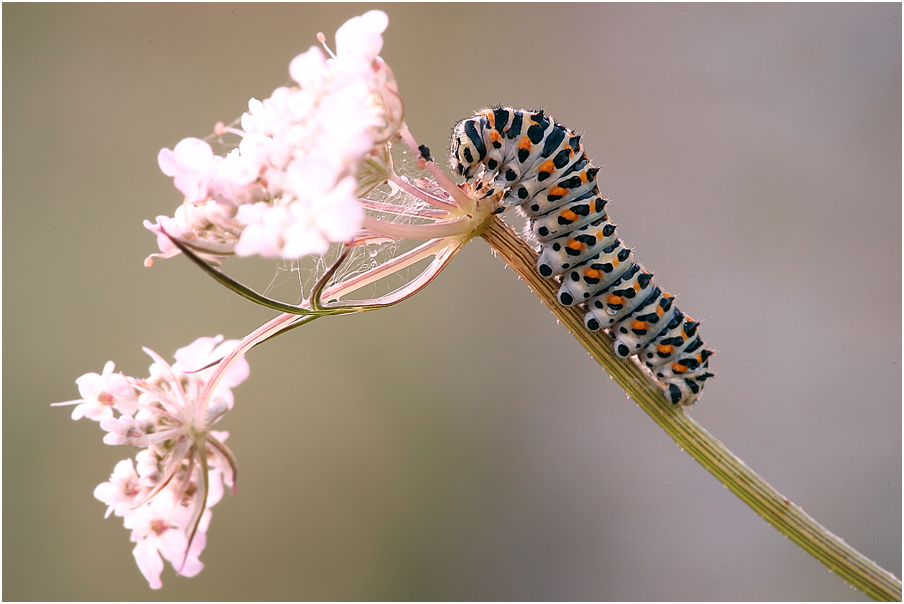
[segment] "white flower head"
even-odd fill
[[[357,182],[367,157],[401,127],[403,109],[391,71],[379,56],[389,18],[381,11],[371,11],[346,22],[336,33],[337,54],[330,59],[316,46],[292,59],[288,71],[298,86],[277,88],[268,99],[251,99],[241,122],[242,129],[218,128],[218,134],[227,131],[242,137],[238,148],[223,156],[214,155],[208,144],[198,139],[184,139],[172,150],[162,149],[157,162],[185,197],[183,208],[171,219],[163,217],[144,225],[158,235],[159,257],[169,257],[179,252],[168,236],[178,238],[205,259],[217,261],[230,254],[293,258],[299,255],[324,253],[328,244],[346,242],[361,230],[364,214],[354,193],[348,194],[347,178]],[[307,165],[329,166],[313,178],[298,177]]]
[[[234,457],[224,443],[228,433],[210,429],[233,405],[232,389],[248,377],[248,366],[244,358],[231,359],[228,367],[219,363],[239,342],[218,337],[202,338],[176,352],[176,362],[171,365],[154,352],[146,349],[154,361],[148,379],[137,379],[113,373],[113,362],[107,363],[103,375],[87,374],[78,379],[80,391],[85,398],[78,402],[73,418],[88,417],[98,420],[107,433],[103,442],[142,447],[135,459],[118,462],[109,480],[97,486],[93,495],[108,506],[106,513],[122,517],[125,527],[131,530],[136,562],[153,589],[159,588],[164,559],[168,560],[181,575],[194,576],[204,567],[198,558],[206,542],[206,531],[211,515],[209,508],[221,499],[226,485],[234,489],[236,466]]]

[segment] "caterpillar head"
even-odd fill
[[[486,156],[487,150],[480,133],[483,129],[478,115],[461,121],[454,127],[451,139],[451,165],[458,174],[470,180],[478,170],[480,164]]]

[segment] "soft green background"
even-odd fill
[[[165,571],[163,591],[151,592],[135,566],[127,532],[91,494],[129,450],[102,445],[99,427],[48,404],[77,397],[74,379],[112,359],[129,375],[144,376],[150,360],[139,349],[145,345],[166,356],[201,335],[240,337],[273,315],[233,297],[181,258],[142,268],[155,243],[140,221],[173,212],[181,197],[156,167],[157,150],[239,117],[250,97],[263,98],[288,81],[288,61],[369,5],[3,5],[3,328],[3,598],[10,600],[283,599],[848,600],[862,597],[762,521],[676,447],[606,376],[483,242],[473,242],[427,290],[393,310],[313,323],[249,354],[251,379],[237,390],[236,409],[222,422],[241,467],[239,492],[215,506],[203,572],[192,580]],[[543,108],[583,136],[623,238],[687,313],[702,320],[717,375],[692,415],[788,497],[868,556],[901,575],[901,6],[893,5],[390,5],[384,57],[397,74],[413,133],[442,157],[453,123],[490,103]],[[266,284],[276,271],[262,262],[258,273]]]

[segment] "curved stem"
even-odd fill
[[[444,199],[438,197],[413,185],[403,177],[392,173],[388,180],[393,183],[401,189],[413,196],[432,206],[446,210],[456,207],[455,205]]]
[[[585,329],[581,312],[575,307],[563,307],[556,300],[556,283],[540,276],[535,269],[537,254],[499,219],[495,216],[481,235],[504,260],[530,286],[557,318],[653,420],[699,463],[758,514],[839,576],[871,598],[880,601],[902,601],[902,586],[898,579],[858,552],[818,523],[799,507],[784,497],[678,407],[668,404],[660,391],[651,384],[639,366],[619,359],[612,350],[612,339],[604,332],[591,332]]]
[[[440,239],[433,239],[399,256],[393,258],[375,268],[327,288],[321,297],[325,301],[337,300],[351,292],[371,284],[406,267],[417,263],[426,258],[436,255],[438,251],[446,247],[448,243]]]
[[[473,226],[471,221],[466,216],[453,220],[419,224],[404,224],[388,221],[379,220],[370,216],[365,215],[363,221],[364,227],[376,233],[399,239],[424,239],[443,238],[460,236],[472,230]]]
[[[423,289],[439,274],[449,261],[465,244],[467,240],[435,240],[444,244],[436,252],[429,266],[414,279],[408,283],[384,296],[369,300],[357,302],[344,303],[341,308],[349,312],[374,310],[394,305],[409,298]]]
[[[358,200],[361,205],[366,209],[385,214],[413,217],[435,220],[442,220],[450,217],[450,212],[444,209],[426,208],[409,208],[398,204],[381,202],[371,200],[363,198]]]
[[[306,309],[301,306],[290,305],[268,298],[241,284],[224,273],[218,268],[214,267],[197,255],[180,240],[170,235],[160,227],[161,232],[168,237],[173,244],[187,257],[215,280],[234,292],[257,304],[287,313],[302,314],[317,314],[310,310]]]
[[[256,345],[277,333],[286,329],[287,325],[291,325],[296,321],[308,322],[323,315],[300,316],[295,313],[283,313],[258,328],[243,338],[235,349],[223,357],[205,385],[200,397],[202,416],[206,415],[208,404],[216,387],[234,363]]]
[[[343,263],[348,258],[353,246],[349,243],[344,245],[343,250],[337,259],[325,272],[317,281],[310,296],[309,301],[312,310],[323,311],[323,306],[321,297],[324,289],[329,281]]]

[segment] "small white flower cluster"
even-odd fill
[[[154,359],[148,379],[136,379],[114,372],[114,362],[107,363],[102,374],[89,373],[76,380],[82,399],[56,405],[76,404],[72,419],[87,417],[98,422],[106,432],[104,443],[144,447],[135,457],[118,462],[109,481],[99,485],[94,492],[96,498],[108,505],[107,513],[122,517],[135,545],[133,552],[139,568],[153,589],[160,588],[164,557],[183,576],[194,576],[204,567],[198,558],[206,544],[206,532],[211,516],[209,508],[222,498],[225,484],[234,489],[235,463],[233,455],[223,443],[229,433],[209,430],[233,405],[232,388],[245,380],[249,372],[247,362],[242,357],[220,376],[216,367],[204,368],[222,358],[239,344],[236,340],[224,341],[222,335],[215,338],[201,338],[175,353],[176,363],[170,365],[151,350],[144,349]]]
[[[379,148],[401,126],[403,109],[392,72],[378,56],[383,44],[382,33],[389,22],[382,11],[372,11],[347,21],[336,33],[336,55],[329,59],[316,45],[290,63],[289,73],[298,86],[277,88],[269,99],[249,101],[249,111],[241,117],[242,130],[217,126],[217,134],[233,133],[243,137],[237,148],[222,156],[216,156],[208,143],[195,138],[184,139],[172,150],[162,149],[158,157],[159,166],[186,198],[174,217],[158,217],[156,225],[146,221],[145,226],[158,234],[159,257],[170,257],[179,251],[164,233],[178,238],[203,257],[216,261],[227,255],[293,258],[326,252],[330,242],[350,241],[360,229],[365,214],[357,198],[358,176],[367,157],[379,154]]]

